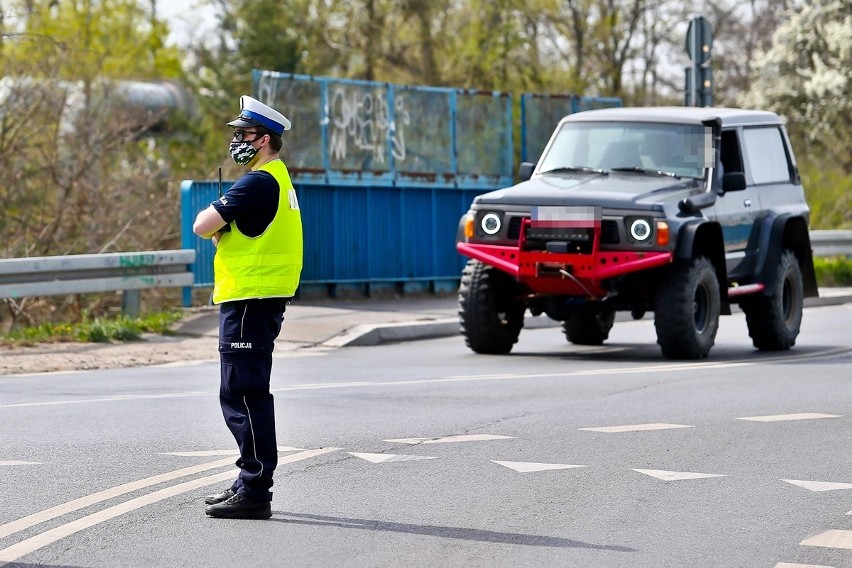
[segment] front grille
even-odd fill
[[[603,220],[601,224],[601,244],[617,244],[620,242],[618,222],[614,220]]]
[[[512,240],[518,240],[520,236],[522,224],[524,217],[516,216],[510,218],[507,230],[507,239]]]
[[[527,228],[525,241],[527,250],[538,251],[546,250],[554,252],[581,254],[590,254],[592,250],[594,241],[594,228],[560,227],[531,227]]]

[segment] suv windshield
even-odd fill
[[[608,171],[661,173],[681,177],[704,178],[706,167],[712,164],[712,138],[710,129],[700,125],[643,123],[585,122],[567,122],[558,130],[552,143],[540,160],[538,171],[543,172],[577,167],[592,168]]]

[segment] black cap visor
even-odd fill
[[[243,127],[253,127],[264,126],[258,122],[250,121],[243,117],[240,117],[226,124],[229,126],[245,128]]]

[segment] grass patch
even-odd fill
[[[100,343],[116,341],[132,341],[140,339],[142,333],[170,334],[169,326],[183,317],[179,311],[169,311],[143,315],[137,318],[130,318],[123,315],[111,318],[91,318],[85,315],[80,323],[44,323],[40,325],[13,330],[7,334],[0,336],[0,342],[21,344],[43,342],[87,342]]]
[[[827,286],[852,286],[852,259],[844,257],[830,257],[828,258],[814,258],[814,265],[818,286],[824,287]]]

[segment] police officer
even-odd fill
[[[271,517],[273,474],[278,459],[275,427],[273,397],[269,390],[274,340],[279,334],[286,306],[298,286],[303,260],[302,226],[297,198],[286,167],[279,157],[283,132],[290,129],[290,121],[276,110],[249,96],[242,96],[240,117],[227,124],[234,129],[229,151],[237,164],[246,166],[251,170],[238,179],[226,193],[197,215],[192,231],[204,238],[212,238],[215,246],[213,303],[220,305],[219,330],[219,348],[221,367],[220,402],[224,418],[238,445],[241,457],[235,463],[241,470],[230,488],[205,498],[205,513],[211,517],[265,519]]]

